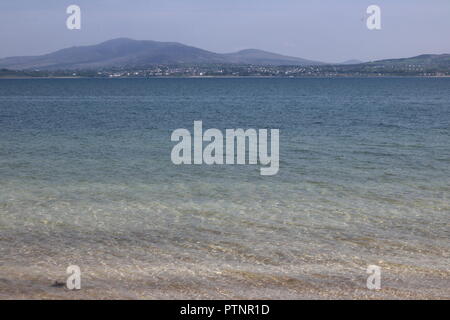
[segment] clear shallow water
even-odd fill
[[[216,298],[389,297],[450,297],[450,79],[66,79],[0,80],[0,297]],[[203,128],[280,128],[280,171],[275,177],[259,176],[259,166],[174,166],[170,159],[172,131],[178,128],[192,129],[194,120],[203,120]],[[74,293],[48,286],[55,280],[64,281],[66,266],[78,264],[83,272],[83,290]],[[382,267],[382,292],[374,293],[365,289],[366,268],[371,263]]]

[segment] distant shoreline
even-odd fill
[[[279,79],[333,79],[356,78],[360,79],[389,78],[450,78],[450,75],[434,76],[391,76],[387,75],[377,76],[367,76],[355,75],[353,76],[313,76],[309,77],[305,76],[294,76],[290,77],[276,76],[165,76],[143,77],[99,77],[77,76],[48,76],[44,77],[22,76],[0,76],[0,79],[7,79],[11,80],[16,79],[204,79],[211,78],[234,79],[256,78]]]

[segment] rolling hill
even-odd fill
[[[416,66],[423,67],[441,69],[439,68],[448,69],[450,66],[450,54],[425,54],[417,56],[408,58],[392,59],[388,59],[376,61],[365,63],[370,66],[389,67],[393,66],[397,67],[408,66]]]
[[[164,42],[145,40],[135,40],[127,38],[118,38],[95,45],[66,48],[52,53],[38,56],[31,56],[11,57],[0,59],[0,68],[5,68],[13,70],[29,70],[33,69],[48,70],[81,70],[117,67],[140,67],[148,65],[165,64],[244,64],[267,65],[318,65],[324,63],[299,58],[286,56],[255,49],[243,50],[235,53],[221,54],[174,42]]]

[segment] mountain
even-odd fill
[[[64,69],[89,69],[126,66],[134,66],[150,64],[191,63],[205,63],[207,62],[216,63],[224,61],[220,55],[208,51],[171,42],[144,41],[140,41],[124,38],[120,38],[101,43],[97,45],[66,48],[52,53],[39,56],[13,57],[0,59],[0,68],[17,69],[45,69],[49,70]]]
[[[351,59],[351,60],[344,61],[344,62],[338,64],[345,65],[360,64],[364,63],[363,61],[355,59]]]
[[[261,50],[253,49],[245,49],[247,50],[242,50],[235,53],[229,53],[224,55],[230,63],[243,64],[266,65],[321,65],[325,63],[321,62],[313,61],[295,57],[281,55]]]
[[[14,70],[28,70],[32,69],[49,70],[58,70],[67,69],[71,70],[130,67],[139,67],[148,65],[163,64],[242,64],[269,65],[314,65],[323,63],[292,57],[286,56],[254,49],[243,50],[235,53],[221,54],[174,42],[164,42],[145,40],[135,40],[127,38],[118,38],[95,45],[66,48],[52,53],[38,56],[31,56],[11,57],[0,59],[0,68],[6,68]]]
[[[393,59],[389,59],[381,60],[365,63],[365,64],[370,66],[389,67],[395,67],[414,66],[432,68],[437,68],[435,69],[444,68],[450,68],[450,54],[424,54],[418,56],[407,58]]]

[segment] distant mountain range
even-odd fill
[[[135,40],[127,38],[118,38],[95,45],[66,48],[52,53],[38,56],[31,56],[11,57],[0,59],[0,68],[6,68],[12,70],[28,70],[32,69],[49,70],[85,70],[89,69],[139,67],[160,64],[170,65],[183,64],[242,64],[265,65],[298,65],[302,66],[313,65],[321,65],[325,63],[295,57],[291,57],[255,49],[249,49],[227,54],[221,54],[174,42],[162,42],[146,40]]]
[[[356,60],[349,60],[341,63],[331,64],[278,54],[255,49],[248,49],[232,53],[222,54],[209,51],[175,42],[163,42],[144,40],[134,40],[127,38],[118,38],[95,45],[66,48],[52,53],[36,56],[11,57],[0,59],[0,77],[37,76],[73,76],[76,69],[76,75],[91,76],[118,76],[113,70],[122,70],[123,74],[142,76],[163,75],[162,71],[157,69],[161,66],[165,66],[164,75],[187,76],[208,75],[215,76],[232,75],[246,76],[250,75],[261,76],[370,76],[390,75],[397,76],[450,76],[450,54],[425,54],[410,58],[390,59],[367,62]],[[132,69],[140,72],[128,73]],[[183,65],[182,69],[173,67]],[[196,68],[189,68],[195,64]]]
[[[425,54],[417,56],[408,58],[392,59],[388,59],[364,63],[370,66],[376,66],[385,68],[390,67],[418,66],[423,67],[432,68],[438,70],[440,69],[444,70],[448,70],[450,67],[450,54]]]
[[[353,60],[348,60],[341,63],[339,64],[343,65],[347,65],[358,64],[364,63],[363,61],[355,59],[351,59]]]

